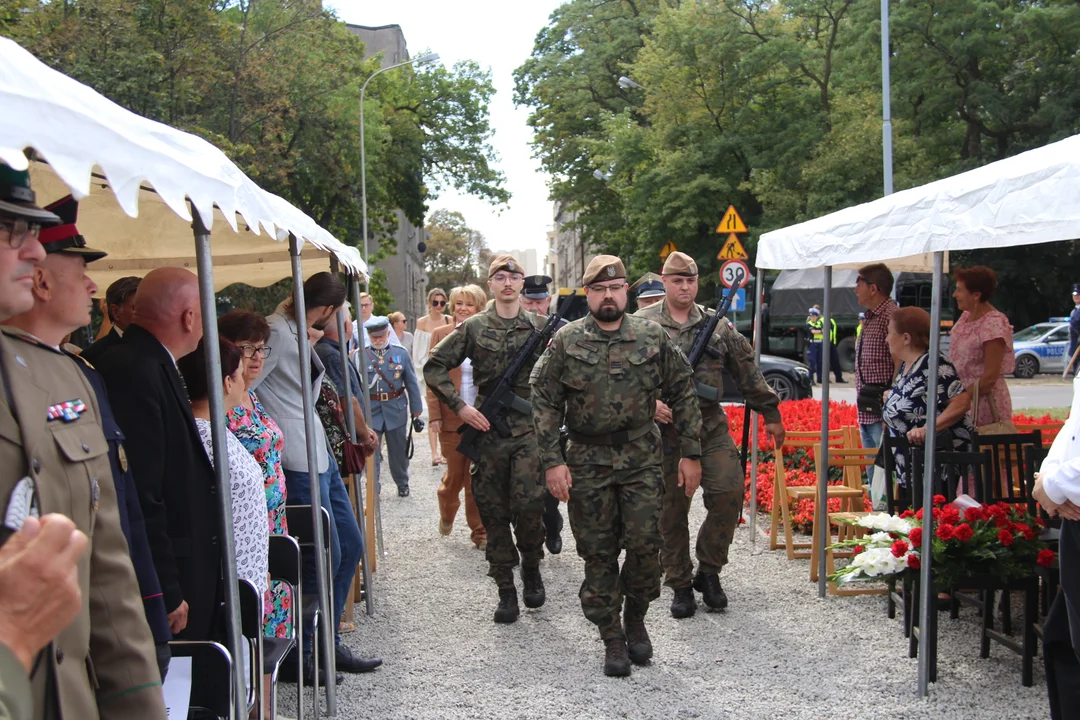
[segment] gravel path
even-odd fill
[[[753,544],[747,526],[740,527],[722,579],[732,605],[723,613],[705,613],[703,603],[693,618],[676,621],[668,614],[669,590],[652,606],[647,621],[656,654],[650,667],[634,667],[632,678],[610,679],[601,674],[603,647],[596,630],[583,616],[576,595],[584,572],[567,525],[562,554],[546,558],[542,566],[548,602],[538,610],[525,610],[514,625],[495,625],[491,619],[497,597],[482,554],[471,546],[462,510],[449,538],[438,535],[436,489],[443,468],[431,468],[427,437],[416,436],[410,498],[398,498],[388,475],[384,479],[382,516],[388,556],[380,560],[374,581],[375,617],[367,617],[357,605],[357,631],[344,637],[355,652],[380,655],[386,664],[373,674],[348,676],[338,690],[338,718],[528,718],[594,719],[757,718],[913,718],[1046,718],[1049,714],[1041,657],[1037,656],[1034,688],[1021,687],[1019,656],[997,645],[988,660],[978,659],[977,617],[965,607],[958,622],[941,615],[938,680],[926,701],[916,698],[917,661],[909,659],[899,620],[888,620],[883,596],[817,598],[816,584],[808,583],[808,561],[789,562],[782,552],[769,552],[764,534]],[[278,691],[282,713],[295,715],[287,685]],[[704,513],[699,499],[690,518],[695,528]]]

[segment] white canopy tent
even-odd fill
[[[0,40],[0,160],[19,170],[31,166],[32,181],[40,203],[48,203],[70,193],[81,201],[78,225],[91,246],[109,252],[109,257],[91,265],[93,278],[102,288],[121,275],[143,275],[155,267],[176,266],[198,270],[207,360],[211,375],[220,370],[214,289],[239,281],[255,285],[267,285],[292,274],[294,281],[294,304],[299,325],[304,323],[301,251],[309,259],[330,257],[356,280],[368,271],[356,248],[345,246],[305,214],[281,198],[261,189],[219,150],[203,139],[131,113],[88,87],[48,67],[8,38]],[[232,654],[234,717],[246,716],[246,695],[240,655],[244,647],[241,635],[222,388],[211,385],[210,394],[211,416],[222,419],[213,423],[214,458],[221,506],[226,607],[231,615],[228,643]],[[326,579],[328,572],[322,551],[315,553],[322,616],[331,617]],[[321,633],[329,678],[334,676],[333,633]],[[316,543],[322,542],[322,516],[316,503],[312,511]],[[310,422],[312,405],[310,377],[302,380],[306,413]],[[333,682],[326,686],[327,711],[336,715],[336,691]],[[307,437],[309,466],[315,464],[314,429],[309,423]],[[311,496],[319,497],[316,474],[311,477]],[[35,162],[29,164],[25,150],[33,148]],[[301,376],[311,373],[306,363],[301,363]],[[306,350],[307,338],[302,334],[299,341]]]
[[[937,371],[940,344],[941,294],[946,257],[949,251],[1045,243],[1078,238],[1080,231],[1080,135],[960,174],[762,235],[758,246],[757,265],[761,269],[796,269],[824,266],[828,289],[833,267],[853,267],[881,261],[896,269],[920,257],[932,257],[934,280],[931,331],[928,397],[936,397]],[[932,611],[931,554],[932,532],[925,532],[921,550],[920,627],[927,628]],[[933,489],[935,433],[927,433],[924,466],[923,507],[930,508]],[[821,445],[826,456],[828,452],[829,336],[825,334],[823,356],[823,409]],[[921,697],[929,693],[929,634],[920,633],[918,687]],[[825,506],[825,474],[818,476],[818,514]],[[827,528],[819,534],[819,565],[823,569]],[[926,424],[936,422],[936,406],[929,406]],[[819,576],[819,595],[825,596],[825,572]],[[826,291],[824,306],[825,323],[829,322],[829,295]],[[827,456],[820,466],[828,467]]]

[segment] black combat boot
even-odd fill
[[[631,666],[628,654],[626,639],[622,635],[604,640],[605,648],[605,659],[603,671],[606,676],[613,677],[623,677],[631,675]]]
[[[527,567],[523,566],[521,570],[521,575],[523,583],[523,590],[522,597],[526,607],[532,609],[538,608],[544,605],[546,598],[545,588],[540,574],[539,567]]]
[[[674,594],[670,609],[672,617],[679,619],[691,617],[696,613],[696,601],[692,587],[674,588]]]
[[[699,571],[695,576],[693,582],[693,588],[702,594],[705,602],[708,607],[712,609],[725,609],[728,604],[728,599],[722,587],[717,573],[703,573]]]
[[[623,615],[624,621],[623,627],[626,636],[629,658],[635,665],[647,665],[653,654],[652,644],[644,624],[644,617],[647,611],[647,605],[643,609],[640,603],[632,601],[628,598],[625,603]]]
[[[517,594],[515,587],[499,588],[499,602],[494,613],[494,622],[499,623],[513,623],[519,618],[519,610]]]

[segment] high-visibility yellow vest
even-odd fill
[[[820,342],[823,340],[824,330],[824,325],[823,321],[819,316],[815,319],[807,321],[807,326],[809,327],[812,341],[816,342]]]

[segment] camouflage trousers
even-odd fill
[[[544,529],[542,521],[544,498],[548,493],[541,474],[535,436],[531,433],[511,438],[500,438],[492,431],[484,434],[478,445],[480,459],[471,466],[472,493],[487,535],[486,558],[489,564],[489,574],[501,588],[514,587],[513,569],[519,564],[519,550],[522,564],[528,567],[536,567],[543,557]]]
[[[717,574],[728,561],[728,553],[738,521],[744,493],[744,481],[735,444],[725,424],[703,437],[701,462],[702,468],[701,488],[707,513],[705,520],[698,530],[695,550],[699,572]],[[683,488],[678,487],[678,466],[681,456],[677,447],[663,459],[665,488],[660,523],[663,540],[661,557],[664,573],[664,585],[673,588],[688,588],[692,583],[694,567],[690,556],[688,516],[692,498],[686,496]]]
[[[606,639],[622,635],[620,614],[623,598],[643,616],[650,602],[659,597],[661,572],[658,554],[662,543],[659,528],[662,488],[661,467],[653,466],[628,470],[615,470],[608,466],[570,465],[572,483],[568,514],[578,553],[585,563],[585,576],[579,594],[584,616],[599,627],[602,638]],[[620,572],[619,557],[622,550],[627,552]]]

